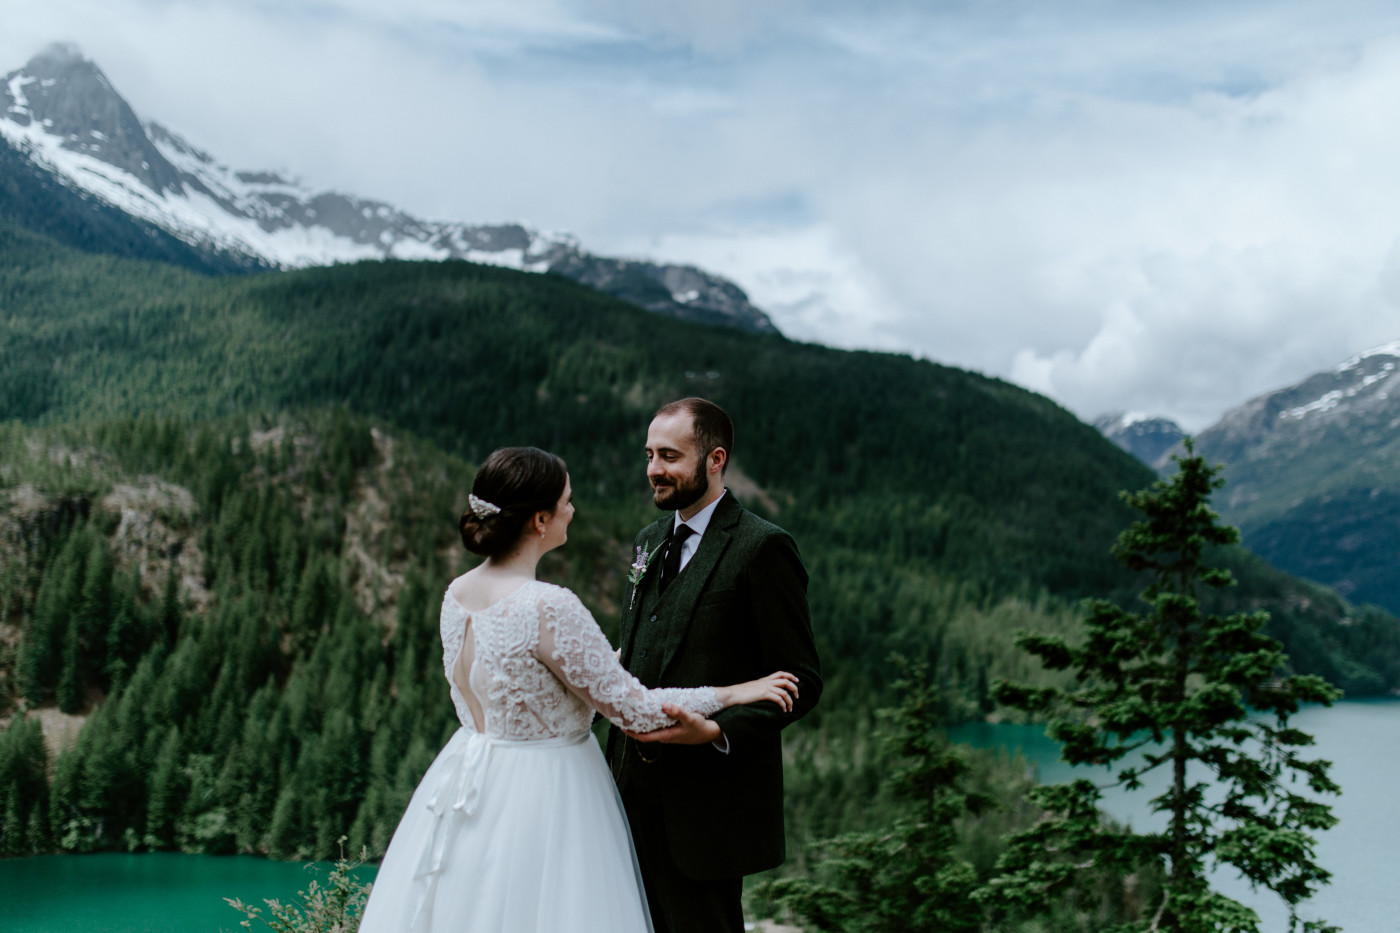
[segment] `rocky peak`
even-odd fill
[[[772,321],[734,283],[694,267],[595,256],[583,250],[571,235],[542,232],[519,224],[477,225],[419,219],[385,202],[332,191],[317,191],[277,171],[234,171],[154,120],[144,125],[98,67],[71,44],[55,44],[0,81],[0,142],[63,184],[155,228],[199,252],[198,268],[286,268],[379,258],[419,260],[462,259],[534,272],[555,272],[660,314],[763,333],[777,333]]]
[[[1231,520],[1244,525],[1258,513],[1302,503],[1306,493],[1346,487],[1390,488],[1400,455],[1400,340],[1362,352],[1328,370],[1318,372],[1293,385],[1258,396],[1233,409],[1198,436],[1198,449],[1210,459],[1226,464],[1229,483],[1219,504]]]
[[[1255,449],[1261,454],[1269,454],[1276,444],[1288,448],[1327,432],[1342,430],[1388,443],[1394,436],[1395,420],[1400,414],[1400,384],[1397,380],[1397,370],[1400,366],[1400,340],[1361,352],[1330,370],[1319,372],[1295,384],[1255,398],[1235,408],[1201,436],[1217,447],[1230,449],[1241,444]]]
[[[40,128],[48,135],[61,139],[64,150],[86,154],[132,174],[155,192],[181,192],[180,173],[156,150],[141,122],[126,101],[117,93],[103,72],[72,43],[54,43],[37,54],[24,67],[5,76],[0,92],[0,102],[5,105],[4,118],[21,126]]]
[[[1168,418],[1128,412],[1113,412],[1101,416],[1093,422],[1094,427],[1117,446],[1148,465],[1160,470],[1169,462],[1170,454],[1179,447],[1187,433],[1177,424]]]
[[[215,165],[214,158],[204,151],[193,146],[177,134],[155,121],[147,121],[145,128],[151,140],[158,145],[163,145],[180,154],[188,157],[203,165],[210,166]],[[272,183],[287,184],[273,173],[260,173]]]

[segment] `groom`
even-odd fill
[[[806,600],[807,575],[791,536],[747,511],[722,484],[733,447],[733,426],[724,411],[706,399],[686,398],[659,409],[646,434],[647,474],[657,507],[672,512],[640,532],[635,541],[638,560],[621,621],[621,662],[649,688],[733,684],[784,670],[798,677],[800,695],[789,714],[768,702],[726,709],[708,720],[668,706],[678,725],[639,736],[611,730],[607,752],[629,819],[656,933],[711,933],[742,930],[742,876],[778,866],[785,858],[780,730],[816,705],[822,686]]]

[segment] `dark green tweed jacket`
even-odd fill
[[[656,762],[643,762],[615,726],[609,734],[608,758],[623,793],[634,782],[651,782],[662,789],[667,835],[675,861],[684,873],[699,879],[731,878],[772,868],[785,859],[780,730],[815,706],[823,689],[806,596],[807,575],[794,541],[785,531],[745,510],[729,492],[718,503],[696,553],[662,596],[658,585],[665,541],[675,521],[671,513],[639,532],[634,544],[654,556],[634,595],[629,585],[621,623],[622,664],[648,687],[686,687],[735,684],[785,669],[799,678],[800,696],[791,714],[768,702],[729,708],[713,716],[729,742],[728,755],[711,746],[646,745],[645,754]]]

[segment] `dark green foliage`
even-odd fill
[[[1226,865],[1285,900],[1297,927],[1296,907],[1330,877],[1313,859],[1314,833],[1336,823],[1328,806],[1315,797],[1340,791],[1327,775],[1329,763],[1301,757],[1312,737],[1288,725],[1301,703],[1330,704],[1340,693],[1316,676],[1280,676],[1287,662],[1278,642],[1262,634],[1265,613],[1212,614],[1204,596],[1235,584],[1231,572],[1209,562],[1210,551],[1236,542],[1235,529],[1221,525],[1207,503],[1223,480],[1188,446],[1175,478],[1124,498],[1144,516],[1121,535],[1113,553],[1124,565],[1150,579],[1141,596],[1151,610],[1140,615],[1103,600],[1090,601],[1082,641],[1027,633],[1018,640],[1049,669],[1073,673],[1075,686],[1062,688],[1001,684],[998,700],[1033,715],[1050,716],[1049,733],[1063,744],[1063,759],[1073,764],[1121,764],[1116,781],[1131,790],[1141,790],[1143,775],[1160,767],[1171,773],[1168,789],[1151,803],[1168,821],[1161,833],[1136,833],[1103,824],[1096,808],[1102,789],[1087,780],[1032,790],[1031,799],[1049,813],[1043,821],[1014,837],[986,897],[989,904],[1031,913],[1048,910],[1072,890],[1086,868],[1127,876],[1145,866],[1160,865],[1164,878],[1160,897],[1122,930],[1205,931],[1258,931],[1255,913],[1208,888],[1211,868]]]
[[[870,832],[850,834],[825,842],[811,877],[773,881],[762,894],[796,914],[807,929],[879,933],[952,933],[982,929],[982,911],[972,896],[978,885],[975,868],[958,854],[957,822],[967,814],[977,815],[992,805],[992,799],[969,788],[970,764],[965,753],[953,748],[938,730],[944,718],[927,667],[910,669],[896,659],[895,667],[906,671],[894,689],[905,697],[900,707],[884,711],[882,767],[888,769],[887,788],[900,809],[892,825]]]
[[[0,417],[62,421],[161,414],[199,417],[334,404],[388,420],[474,462],[497,446],[525,442],[557,451],[572,464],[576,486],[593,502],[636,503],[644,484],[639,453],[647,417],[656,405],[685,394],[705,394],[727,407],[740,429],[734,464],[761,485],[784,523],[860,553],[896,553],[949,574],[990,580],[997,589],[1026,584],[1077,595],[1105,588],[1103,553],[1115,527],[1114,491],[1148,476],[1144,468],[1049,401],[1006,383],[894,355],[845,352],[661,318],[565,280],[459,263],[368,263],[277,275],[211,280],[162,268],[66,254],[15,230],[0,227],[0,246],[30,259],[0,265],[0,304],[8,318],[0,374],[37,359],[59,375],[44,407],[0,408]],[[342,484],[365,452],[364,439],[335,435],[337,469],[322,480]],[[207,481],[217,485],[233,474],[230,454],[211,449]]]
[[[245,430],[210,424],[192,430],[154,421],[117,422],[65,435],[29,433],[47,445],[102,452],[62,481],[86,488],[85,501],[100,501],[124,471],[154,470],[168,486],[147,487],[169,499],[132,523],[145,531],[119,532],[104,508],[69,516],[12,553],[13,587],[7,598],[18,605],[23,704],[71,695],[72,710],[90,715],[76,743],[58,756],[49,788],[38,764],[39,783],[16,779],[5,803],[10,812],[0,830],[10,846],[71,851],[158,848],[200,852],[256,852],[300,858],[333,856],[336,838],[352,829],[382,852],[412,789],[450,729],[453,711],[442,686],[434,590],[451,578],[450,565],[440,557],[451,537],[455,501],[465,484],[465,469],[405,437],[393,440],[396,461],[414,468],[416,489],[386,489],[383,515],[367,513],[359,497],[377,456],[367,423],[333,413],[273,427],[303,439],[292,452],[269,442],[253,453]],[[354,571],[338,557],[347,546],[404,558],[410,541],[427,545],[409,568],[410,586],[388,632],[356,601]],[[118,569],[111,552],[120,540],[124,549],[146,546],[147,580]],[[8,466],[33,480],[50,468],[49,446],[37,460],[9,459]],[[14,730],[38,732],[38,721],[21,709]],[[204,560],[199,573],[179,559],[196,546]],[[198,490],[191,503],[180,505],[180,488]],[[35,811],[43,818],[32,832],[27,825]]]
[[[182,753],[179,729],[172,725],[167,730],[153,764],[148,795],[144,842],[154,848],[168,848],[173,846],[175,825],[180,811],[180,804],[188,795],[188,775],[184,767],[185,757]]]
[[[38,854],[49,850],[51,845],[47,808],[48,786],[46,771],[48,758],[39,721],[17,716],[4,731],[0,731],[0,849],[0,855],[13,856]]]
[[[794,533],[806,556],[839,575],[828,590],[846,596],[892,575],[932,591],[958,587],[960,605],[984,611],[1003,599],[1127,597],[1130,580],[1101,556],[1128,517],[1115,491],[1143,484],[1151,473],[1052,402],[1001,381],[896,355],[845,352],[666,319],[565,280],[461,263],[372,262],[274,275],[208,279],[165,267],[78,255],[0,222],[0,308],[7,320],[0,352],[0,415],[57,424],[79,418],[132,418],[130,442],[152,466],[175,457],[172,416],[197,419],[321,406],[375,416],[475,463],[494,447],[525,442],[555,450],[569,460],[598,564],[571,563],[582,583],[611,597],[621,582],[615,553],[650,516],[639,459],[645,423],[654,406],[686,394],[705,394],[728,408],[740,430],[734,459],[741,498]],[[1322,599],[1304,624],[1275,631],[1302,672],[1348,674],[1339,681],[1355,694],[1400,684],[1400,626],[1385,618],[1362,653],[1343,621],[1351,609]],[[835,635],[884,690],[883,659],[890,650],[912,650],[900,630],[942,624],[927,606],[917,624],[880,606],[861,606],[862,621]],[[343,489],[369,450],[365,428],[343,419],[332,429],[334,453],[307,484],[316,495]],[[212,443],[212,435],[193,452],[202,462],[199,493],[214,506],[246,465],[247,448]],[[957,669],[975,708],[985,708],[987,675],[970,659],[938,659],[940,671]],[[32,386],[32,364],[52,377],[40,400],[7,406],[3,385]],[[247,544],[271,570],[285,544],[251,534]],[[1245,594],[1256,594],[1261,568],[1241,570]],[[1308,629],[1322,633],[1321,645],[1294,644]],[[915,631],[918,654],[939,638]],[[990,650],[1011,656],[1009,640],[999,639]],[[1267,606],[1282,623],[1282,603]]]
[[[1338,589],[1353,601],[1378,604],[1393,612],[1400,612],[1400,580],[1395,571],[1395,555],[1400,552],[1400,491],[1371,486],[1326,494],[1281,510],[1268,521],[1256,520],[1248,531],[1248,544],[1254,551],[1278,567]]]
[[[79,517],[60,521],[56,534],[41,546],[40,553],[52,553],[24,625],[17,663],[20,692],[34,703],[53,698],[64,712],[75,713],[85,707],[87,690],[105,688],[121,655],[114,659],[108,655],[113,646],[106,633],[115,615],[120,614],[125,624],[132,612],[130,591],[114,590],[113,565],[104,535]]]
[[[0,509],[18,484],[32,484],[47,505],[3,548],[19,557],[0,571],[0,607],[20,637],[17,655],[0,654],[0,711],[64,702],[91,717],[83,732],[125,730],[129,761],[94,735],[58,757],[49,803],[55,844],[70,848],[161,847],[326,856],[337,833],[381,852],[415,784],[455,723],[442,685],[436,620],[443,586],[464,564],[454,525],[475,461],[497,445],[531,442],[567,458],[580,511],[567,548],[541,566],[544,577],[576,589],[611,634],[634,531],[656,516],[647,498],[639,450],[653,406],[685,394],[705,394],[727,406],[740,429],[730,484],[745,503],[790,529],[802,546],[829,701],[786,735],[791,846],[801,869],[807,841],[889,823],[894,804],[864,805],[883,775],[866,733],[873,708],[890,703],[892,649],[927,664],[941,686],[939,715],[952,719],[986,714],[997,677],[1062,682],[1035,672],[1011,639],[1015,629],[1067,634],[1074,597],[1130,593],[1130,578],[1102,556],[1129,513],[1114,491],[1146,481],[1147,471],[1049,401],[997,380],[891,354],[848,353],[659,318],[563,280],[459,263],[374,263],[214,281],[163,266],[76,254],[0,222],[0,417],[26,421],[0,424]],[[1343,671],[1348,687],[1383,691],[1400,682],[1400,626],[1382,613],[1357,626],[1351,607],[1233,554],[1250,608],[1270,608],[1300,671]],[[116,484],[190,494],[136,510],[169,531],[139,554],[117,548],[116,512],[102,504]],[[55,607],[81,607],[95,539],[105,540],[112,567],[106,626],[96,639]],[[144,785],[119,813],[86,789],[101,770],[139,775]],[[982,871],[997,849],[988,842],[975,862]]]

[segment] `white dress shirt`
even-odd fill
[[[675,514],[673,533],[682,523],[691,528],[693,534],[681,544],[680,565],[682,570],[699,549],[700,540],[705,532],[717,506],[727,492],[727,488],[712,502],[686,521],[682,521],[678,510]]]

